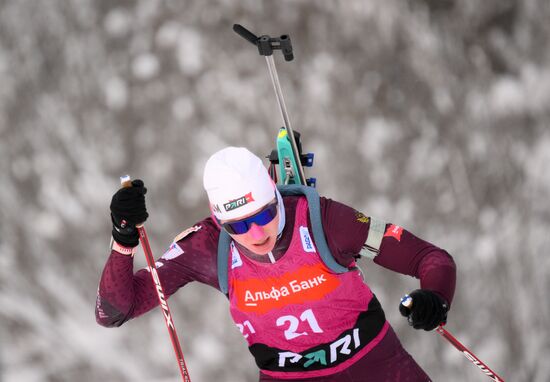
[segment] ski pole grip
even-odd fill
[[[120,183],[123,189],[124,188],[132,187],[131,179],[130,175],[125,175],[120,177]],[[138,229],[143,227],[143,223],[139,223],[141,224],[136,224],[136,228],[138,228]]]
[[[401,300],[401,305],[409,309],[412,309],[413,300],[409,295],[405,295]]]
[[[122,187],[123,188],[127,188],[132,186],[131,181],[131,179],[130,175],[125,175],[120,177],[120,183]]]
[[[257,43],[258,37],[250,31],[241,25],[239,24],[234,24],[233,26],[233,30],[242,37],[247,40],[254,45],[258,44]]]

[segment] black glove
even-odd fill
[[[139,234],[136,225],[145,222],[148,217],[145,202],[145,195],[147,191],[142,180],[136,179],[131,182],[132,186],[120,189],[114,194],[110,205],[111,219],[113,224],[112,235],[115,241],[123,246],[130,247],[136,247],[139,243]]]
[[[409,296],[412,300],[412,304],[408,307],[407,301],[407,296],[405,296],[399,306],[400,313],[408,319],[410,325],[417,329],[423,329],[427,331],[432,330],[442,323],[446,323],[447,313],[449,309],[448,304],[445,300],[436,293],[425,289],[417,289],[409,294]]]

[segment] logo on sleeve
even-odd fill
[[[161,258],[161,259],[170,260],[175,258],[179,256],[184,253],[184,252],[178,244],[174,242],[170,245],[169,249],[165,252]]]
[[[384,236],[385,237],[392,237],[399,241],[401,240],[401,236],[403,231],[403,228],[399,226],[395,225],[392,224],[385,233]]]
[[[299,231],[300,231],[300,235],[303,247],[305,252],[315,253],[316,251],[308,229],[306,226],[300,226]]]
[[[370,219],[362,213],[358,211],[355,212],[355,213],[357,221],[363,223],[368,223]]]

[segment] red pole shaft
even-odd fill
[[[169,334],[175,353],[181,375],[184,382],[191,382],[190,378],[184,359],[183,354],[169,307],[167,303],[167,299],[160,281],[152,252],[146,231],[143,224],[135,226],[138,230],[140,242],[145,255],[149,271],[151,275],[163,314]],[[131,182],[130,177],[127,175],[120,178],[122,187],[131,187]]]
[[[493,380],[497,382],[504,382],[504,380],[493,371],[484,363],[468,349],[461,343],[450,333],[441,325],[435,330],[440,334],[447,340],[456,348],[463,353],[463,355],[475,365],[481,369],[484,374],[485,374]]]
[[[180,372],[184,382],[191,382],[191,380],[187,369],[176,330],[163,288],[159,279],[153,255],[150,247],[148,238],[144,227],[139,225],[138,229],[140,241],[145,255],[149,270],[153,280],[159,301],[172,344],[174,349]]]
[[[484,374],[485,374],[493,380],[497,382],[504,382],[504,380],[493,371],[484,363],[468,349],[461,343],[442,326],[445,324],[440,324],[436,329],[437,332],[442,335],[442,337],[449,341],[453,346],[463,353],[463,355],[475,365],[481,369]],[[402,298],[401,304],[407,308],[412,309],[412,298],[407,295]]]

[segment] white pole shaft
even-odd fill
[[[301,164],[297,145],[294,136],[284,99],[278,76],[273,57],[273,55],[265,56],[268,68],[272,81],[276,95],[277,101],[280,109],[283,122],[289,136],[289,137],[293,151],[295,152],[298,169],[300,181],[301,184],[306,185],[306,181],[305,174],[303,168]]]

